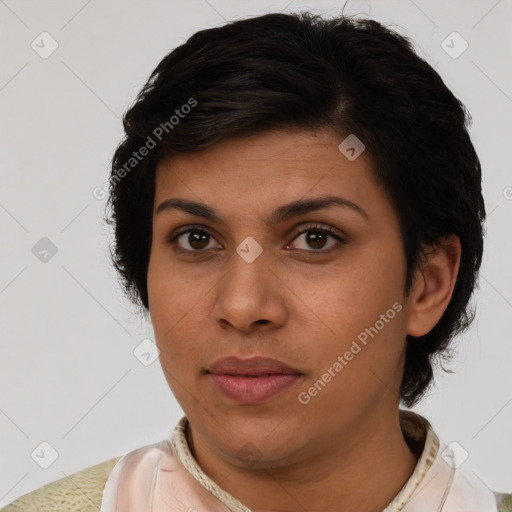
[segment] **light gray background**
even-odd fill
[[[121,116],[161,58],[197,30],[222,25],[226,21],[266,12],[309,10],[334,16],[342,7],[342,2],[201,0],[136,1],[106,0],[40,1],[0,0],[0,214],[1,236],[0,295],[1,358],[0,365],[0,507],[35,488],[138,447],[167,437],[183,413],[171,394],[157,361],[146,367],[132,353],[144,338],[152,338],[151,326],[137,318],[131,305],[123,298],[106,255],[110,234],[101,223],[104,202],[93,198],[92,190],[107,180],[109,159],[122,136]],[[512,389],[510,319],[512,311],[512,275],[510,271],[512,203],[512,175],[510,169],[512,94],[512,75],[510,70],[512,6],[511,0],[450,0],[350,1],[346,10],[372,16],[413,37],[420,54],[439,71],[447,84],[466,105],[473,117],[472,137],[483,166],[485,199],[489,216],[484,260],[476,302],[479,312],[471,330],[457,340],[459,348],[454,375],[438,377],[435,391],[414,410],[425,415],[445,442],[457,441],[470,453],[465,465],[495,491],[512,491]],[[60,46],[45,60],[30,47],[42,31],[48,31]],[[470,44],[467,50],[455,60],[440,45],[455,30]],[[48,469],[42,469],[31,456],[44,440],[58,452],[58,457]],[[44,264],[32,253],[32,246],[46,236],[57,246],[57,253]]]

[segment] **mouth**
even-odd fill
[[[302,373],[292,374],[267,373],[256,375],[246,375],[218,374],[208,373],[218,391],[225,397],[238,403],[249,404],[257,404],[267,401],[297,384],[302,378]]]
[[[207,372],[216,389],[225,397],[238,403],[249,404],[256,404],[264,402],[287,390],[297,384],[303,378],[303,373],[279,360],[265,357],[255,357],[243,360],[235,356],[230,356],[218,360],[209,367]]]
[[[232,374],[222,374],[224,375],[236,377],[258,378],[261,377],[267,377],[275,375],[287,375],[283,373],[271,373],[251,374],[238,374],[234,373]]]

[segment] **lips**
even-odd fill
[[[242,360],[236,357],[225,357],[212,364],[207,371],[215,385],[216,389],[221,392],[223,396],[240,403],[251,404],[257,404],[268,400],[293,386],[301,379],[302,375],[300,371],[274,359],[263,357],[255,357],[250,359]]]
[[[290,367],[275,359],[264,357],[255,357],[244,360],[232,356],[223,358],[218,360],[209,367],[208,372],[214,374],[254,376],[259,376],[269,374],[300,374],[299,370]]]

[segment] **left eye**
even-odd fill
[[[315,251],[308,251],[311,252],[319,251],[325,249],[321,252],[327,252],[338,243],[347,243],[342,238],[329,229],[321,228],[313,228],[311,227],[299,233],[294,240],[296,240],[304,236],[303,240],[307,245],[309,247],[315,249]],[[334,242],[326,249],[325,245],[328,238],[334,239]],[[294,247],[303,250],[307,250],[307,246],[305,249],[300,247]]]

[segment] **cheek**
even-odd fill
[[[324,337],[316,336],[315,341],[315,348],[310,350],[310,367],[312,371],[304,386],[300,391],[309,396],[316,415],[346,415],[348,410],[355,414],[378,402],[386,396],[391,399],[400,379],[402,368],[401,362],[405,340],[403,336],[403,308],[399,302],[387,303],[380,308],[381,298],[374,303],[364,302],[358,303],[354,300],[352,304],[356,304],[351,310],[343,309],[329,319],[332,332]],[[332,410],[335,403],[337,413]]]
[[[183,287],[180,291],[161,281],[151,290],[150,312],[156,344],[160,352],[160,364],[166,380],[177,401],[181,404],[189,404],[190,401],[195,402],[201,398],[195,392],[198,373],[198,361],[201,361],[201,348],[199,344],[199,330],[205,330],[196,324],[193,317],[194,310],[185,306],[184,302],[187,302],[187,297],[183,295]],[[176,293],[182,293],[178,297]]]
[[[160,361],[164,369],[175,374],[185,374],[195,356],[195,351],[200,349],[195,341],[198,337],[201,327],[194,320],[194,315],[201,306],[199,297],[194,294],[192,289],[177,276],[168,272],[164,265],[160,264],[158,256],[152,257],[148,270],[148,287],[149,311],[157,345],[160,351]]]
[[[350,264],[339,268],[333,274],[318,282],[308,291],[306,304],[297,302],[297,307],[303,309],[301,331],[305,333],[315,331],[314,344],[311,354],[314,380],[333,367],[340,355],[343,359],[343,370],[335,372],[338,377],[331,388],[336,388],[345,396],[353,394],[359,395],[361,388],[371,388],[379,385],[378,375],[385,383],[394,377],[405,344],[405,305],[402,298],[405,263],[395,249],[387,255],[374,251],[369,251]]]
[[[148,269],[148,277],[147,281],[149,308],[154,328],[160,334],[167,332],[170,328],[179,322],[180,318],[186,317],[192,308],[194,303],[191,294],[193,291],[192,287],[186,285],[179,271],[165,255],[165,250],[152,246],[151,253]]]
[[[331,273],[320,280],[302,284],[308,287],[308,292],[304,296],[304,303],[315,313],[318,323],[330,328],[331,335],[344,339],[355,336],[363,329],[372,325],[396,302],[402,303],[404,279],[402,265],[406,265],[396,254],[385,257],[371,253],[362,255],[347,265],[339,266]]]

